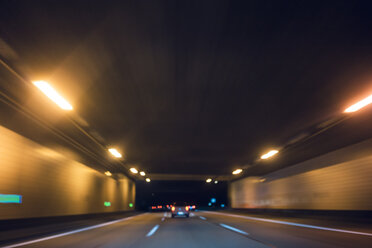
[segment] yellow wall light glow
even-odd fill
[[[368,105],[372,103],[372,95],[371,95],[366,98],[358,102],[344,110],[345,113],[350,113],[355,112]]]
[[[151,182],[151,179],[150,178],[146,178],[146,182]]]
[[[108,149],[111,154],[115,157],[117,158],[121,158],[122,156],[115,148],[112,148]]]
[[[272,150],[267,153],[261,156],[261,159],[267,159],[275,155],[280,151],[277,150]]]
[[[143,171],[141,171],[140,174],[141,176],[145,176],[147,174]]]
[[[139,173],[137,172],[139,171],[135,168],[130,168],[130,171],[135,174]]]
[[[112,173],[110,171],[106,171],[105,174],[107,176],[112,176]]]
[[[212,182],[212,180],[213,179],[209,178],[207,179],[206,180],[207,184],[208,183]]]
[[[59,94],[51,85],[44,81],[34,81],[33,84],[41,91],[51,100],[55,103],[61,108],[65,110],[71,110],[73,109],[72,105]]]

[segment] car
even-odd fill
[[[175,202],[171,207],[171,217],[174,218],[176,216],[184,216],[188,218],[189,216],[190,207],[185,203],[181,202]]]

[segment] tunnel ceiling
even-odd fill
[[[125,164],[136,164],[150,173],[193,174],[230,174],[234,168],[254,162],[262,152],[272,147],[281,147],[296,136],[337,115],[348,105],[371,91],[372,40],[370,7],[352,1],[292,2],[285,4],[279,1],[48,1],[2,1],[0,12],[1,57],[28,80],[48,80],[74,105],[74,113],[87,122],[86,127],[95,132],[95,137],[103,144],[118,147],[125,156]],[[323,152],[328,149],[365,138],[372,135],[366,126],[371,120],[365,117],[354,123],[350,122],[329,133],[311,147],[297,148],[265,169],[251,169],[249,173],[264,173]],[[35,96],[26,92],[18,81],[2,69],[1,89],[25,105],[32,105]],[[88,147],[93,144],[75,132],[69,132],[73,138]],[[68,128],[58,118],[50,123],[66,132]],[[363,130],[356,137],[348,137],[355,128]],[[332,141],[346,133],[343,143]],[[326,149],[318,145],[330,142]],[[46,110],[35,107],[36,112]]]

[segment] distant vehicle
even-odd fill
[[[171,215],[173,219],[176,216],[184,216],[188,218],[189,216],[190,206],[186,205],[186,203],[181,202],[177,202],[173,204],[171,208]]]
[[[189,207],[190,211],[195,211],[196,210],[196,206],[194,205],[190,205]]]

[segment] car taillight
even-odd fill
[[[175,207],[173,206],[172,205],[171,211],[175,211]]]
[[[189,206],[184,207],[186,208],[186,211],[189,211]]]
[[[194,209],[197,207],[194,205],[191,207]]]

